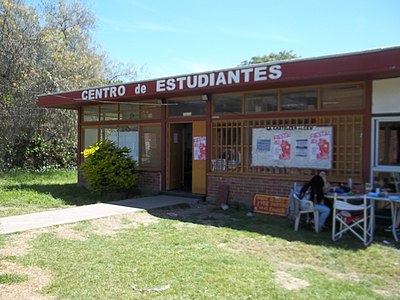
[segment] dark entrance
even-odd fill
[[[167,190],[172,191],[182,191],[190,193],[192,192],[192,140],[192,123],[181,123],[179,124],[170,124],[169,129],[169,161],[168,165],[169,169]]]

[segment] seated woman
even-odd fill
[[[309,189],[310,191],[310,201],[314,202],[314,207],[319,213],[319,224],[314,225],[318,225],[319,231],[323,229],[326,221],[330,214],[331,209],[323,203],[324,197],[324,193],[329,191],[330,185],[327,179],[325,171],[321,171],[318,175],[316,175],[308,182],[304,185],[300,191],[300,195],[299,196],[301,200]]]

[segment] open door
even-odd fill
[[[168,155],[167,190],[172,190],[182,188],[184,185],[184,162],[183,158],[184,154],[184,135],[183,124],[169,124],[168,150],[169,148]]]
[[[193,150],[192,173],[192,193],[201,194],[206,194],[206,121],[195,121],[192,123],[193,127]]]
[[[185,123],[169,124],[168,131],[167,173],[167,190],[178,190],[191,193],[202,194],[206,194],[206,138],[205,121],[196,121],[192,123]]]

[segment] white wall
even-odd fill
[[[379,80],[373,80],[372,91],[372,114],[385,113],[400,113],[400,77],[395,78]]]

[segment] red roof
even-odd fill
[[[320,57],[267,63],[229,69],[162,78],[146,81],[142,81],[90,88],[74,91],[69,91],[38,96],[38,106],[42,107],[63,108],[75,108],[90,103],[101,101],[117,102],[138,101],[148,99],[157,99],[193,95],[239,91],[257,89],[265,89],[304,85],[311,85],[323,83],[379,79],[396,77],[400,77],[400,47],[392,47],[366,51]]]

